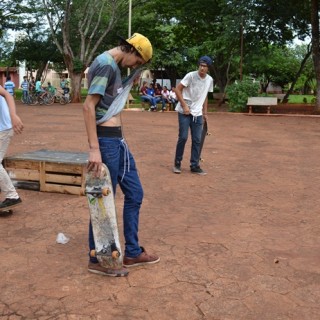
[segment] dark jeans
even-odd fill
[[[150,103],[151,106],[156,106],[156,102],[154,97],[147,95],[143,95],[140,97],[143,102],[147,102]]]
[[[124,195],[123,220],[123,224],[125,243],[125,256],[130,257],[137,257],[142,251],[139,245],[138,235],[139,213],[143,197],[143,191],[138,174],[133,156],[130,152],[126,143],[123,138],[115,138],[99,137],[99,144],[102,157],[102,161],[106,164],[110,172],[114,193],[115,194],[117,185],[118,183]],[[89,229],[89,247],[90,251],[95,248],[94,239],[91,222],[90,220]],[[97,262],[96,258],[89,257],[92,262]]]
[[[200,147],[201,137],[203,125],[203,117],[201,116],[195,117],[191,115],[185,115],[178,112],[179,131],[179,135],[177,144],[176,149],[175,159],[175,163],[181,163],[183,156],[186,143],[188,139],[188,132],[190,127],[192,141],[191,150],[190,167],[195,167],[199,165],[200,153]]]
[[[28,102],[28,98],[29,94],[28,91],[24,90],[22,91],[23,97],[23,103],[27,104]]]

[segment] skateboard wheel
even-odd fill
[[[110,192],[109,188],[105,188],[101,190],[101,193],[105,196],[109,195],[110,193]]]
[[[90,253],[91,258],[92,257],[96,257],[96,250],[91,250]]]
[[[119,258],[120,254],[119,251],[115,250],[117,251],[113,251],[112,254],[112,258],[115,259]]]

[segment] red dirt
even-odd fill
[[[320,158],[319,133],[320,118],[308,116],[265,116],[222,113],[209,114],[209,130],[212,134],[205,142],[202,167],[209,172],[207,176],[192,175],[189,171],[190,141],[186,149],[182,175],[176,175],[171,172],[177,136],[177,116],[174,112],[158,113],[124,111],[122,115],[125,136],[137,162],[145,192],[140,222],[140,240],[147,250],[160,254],[161,262],[156,265],[131,269],[128,278],[107,278],[87,272],[87,244],[88,212],[86,197],[24,190],[18,190],[24,203],[15,209],[13,216],[1,217],[0,250],[1,254],[0,307],[0,319],[144,319],[149,320],[248,319],[320,319],[320,286],[319,197],[320,171],[318,163]],[[82,152],[88,151],[81,105],[63,106],[18,106],[18,111],[25,124],[24,135],[14,137],[7,154],[14,154],[42,149]],[[70,242],[64,245],[55,243],[59,231],[70,237]],[[118,190],[116,199],[121,228],[122,193]]]

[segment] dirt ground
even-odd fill
[[[88,210],[85,197],[18,189],[24,204],[16,208],[13,215],[0,218],[0,319],[17,320],[41,319],[74,320],[127,320],[248,320],[301,319],[316,320],[320,319],[320,217],[319,213],[320,157],[320,118],[309,116],[269,116],[222,113],[209,114],[209,131],[204,150],[202,167],[209,173],[206,177],[189,173],[190,141],[187,146],[181,175],[172,174],[172,167],[177,136],[177,116],[174,112],[158,113],[126,111],[122,113],[125,136],[137,163],[145,192],[140,221],[140,242],[148,251],[158,253],[162,260],[156,265],[131,269],[128,278],[110,278],[92,274],[87,271],[87,248]],[[87,152],[87,142],[82,115],[81,105],[25,106],[18,104],[17,109],[25,125],[24,134],[13,138],[8,155],[43,149],[82,152]],[[121,229],[122,194],[118,189],[116,201]],[[66,245],[55,243],[59,231],[71,238]]]

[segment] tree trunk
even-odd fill
[[[77,103],[81,103],[82,99],[81,98],[81,90],[82,74],[80,73],[69,73],[69,74],[71,81],[71,93],[72,101],[70,102]]]
[[[282,101],[282,103],[286,103],[288,102],[288,98],[290,94],[292,94],[294,87],[303,70],[306,63],[311,54],[311,51],[309,47],[308,46],[308,51],[301,63],[298,72],[297,72],[293,81],[289,89],[285,95]]]
[[[319,31],[319,0],[311,0],[311,15],[312,37],[312,55],[313,59],[317,85],[316,104],[316,111],[320,111],[320,49],[319,44],[320,46]]]

